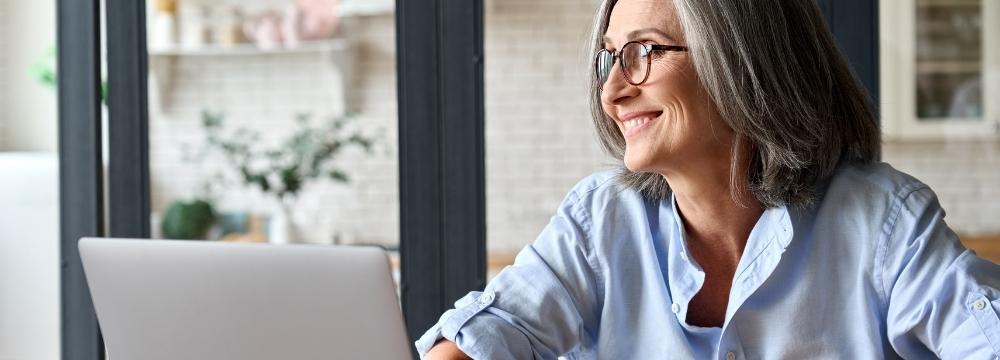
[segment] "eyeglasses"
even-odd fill
[[[595,58],[595,66],[597,78],[597,84],[599,87],[603,86],[610,76],[615,60],[619,59],[621,62],[620,70],[629,84],[636,86],[640,85],[648,79],[652,58],[650,55],[653,51],[672,51],[685,52],[689,50],[686,46],[666,45],[656,45],[633,41],[625,44],[620,51],[612,52],[606,49],[601,49],[597,54]]]

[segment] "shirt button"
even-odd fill
[[[485,294],[480,295],[477,302],[481,305],[486,305],[490,304],[493,300],[495,296],[491,293],[483,293]]]
[[[726,359],[729,360],[735,360],[736,358],[736,357],[735,353],[731,352],[728,352],[726,355]]]
[[[980,299],[976,301],[975,301],[973,305],[974,309],[977,310],[983,310],[986,306],[986,301]]]
[[[680,305],[675,303],[671,305],[671,308],[672,310],[675,314],[680,312]]]

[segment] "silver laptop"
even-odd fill
[[[411,353],[386,254],[379,248],[293,245],[238,244],[196,241],[84,238],[79,241],[79,250],[110,360],[158,359],[410,359]]]

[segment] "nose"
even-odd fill
[[[637,95],[639,91],[638,87],[630,84],[626,80],[620,68],[620,60],[613,65],[607,80],[602,86],[601,101],[607,105],[617,105]]]

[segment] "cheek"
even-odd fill
[[[696,71],[690,64],[679,60],[673,61],[666,59],[654,63],[651,68],[651,75],[649,80],[656,82],[658,87],[665,90],[663,92],[672,96],[683,98],[687,102],[699,96],[701,87],[699,81]],[[656,74],[655,81],[653,74]]]
[[[602,100],[601,103],[601,107],[604,115],[608,117],[609,118],[613,119],[611,115],[610,116],[612,108],[610,107]]]
[[[690,67],[686,65],[686,63],[675,57],[666,56],[658,59],[653,59],[651,66],[651,72],[661,74],[679,74],[687,71]]]
[[[610,126],[621,131],[621,129],[617,121],[615,121],[611,114],[613,109],[602,102],[602,109],[603,113],[606,117],[605,121],[606,120]]]

